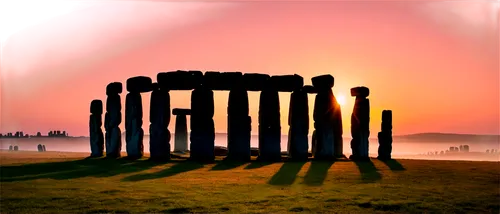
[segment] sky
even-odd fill
[[[333,92],[342,105],[344,137],[350,137],[350,118],[354,103],[349,91],[351,87],[364,86],[370,88],[371,119],[370,124],[371,135],[375,137],[380,128],[382,110],[389,109],[393,111],[393,134],[398,135],[426,132],[437,132],[475,134],[500,134],[499,17],[499,1],[491,0],[449,1],[268,1],[102,1],[9,0],[0,2],[0,103],[0,133],[20,131],[33,134],[39,131],[45,134],[51,130],[66,130],[71,136],[89,136],[89,102],[94,99],[106,100],[105,89],[108,83],[117,81],[125,83],[128,77],[149,76],[156,82],[156,73],[175,70],[236,71],[247,73],[264,73],[272,75],[300,74],[309,85],[311,77],[329,73],[336,78]],[[227,91],[215,93],[215,123],[217,132],[227,132]],[[190,108],[190,91],[172,91],[171,96],[171,108]],[[249,92],[250,112],[253,133],[258,133],[258,92]],[[289,132],[287,122],[290,93],[280,93],[282,134]],[[149,111],[150,93],[144,93],[143,98],[145,132],[149,131]],[[315,95],[309,95],[311,126],[314,100]],[[174,133],[175,117],[171,118],[169,129]],[[126,92],[120,96],[124,105]]]

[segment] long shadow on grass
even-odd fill
[[[361,175],[362,182],[369,183],[375,182],[381,179],[381,174],[380,174],[371,160],[363,160],[365,161],[359,160],[361,161],[354,161],[357,166],[359,168]]]
[[[228,170],[236,168],[245,164],[249,162],[238,161],[226,160],[221,160],[214,166],[209,170],[215,171],[220,170]]]
[[[270,179],[268,183],[272,185],[292,185],[295,180],[298,173],[306,162],[284,162],[282,166],[276,174]]]
[[[138,181],[154,179],[163,178],[173,176],[181,173],[190,171],[205,167],[204,166],[204,164],[198,162],[192,161],[181,161],[172,166],[158,172],[153,173],[149,173],[139,174],[129,176],[122,179],[122,181]]]
[[[252,162],[245,167],[244,169],[255,169],[270,165],[274,163],[274,162],[257,161],[254,161]]]
[[[334,163],[334,161],[315,161],[313,160],[304,178],[304,182],[306,185],[313,186],[318,186],[322,185],[327,175],[330,168]]]
[[[6,166],[0,167],[0,181],[4,182],[21,181],[47,178],[59,180],[68,179],[87,177],[107,177],[114,176],[119,174],[137,172],[148,169],[164,163],[145,160],[126,160],[122,158],[116,159],[96,158],[98,159],[83,159],[71,161],[60,162],[38,163],[15,166]]]
[[[392,171],[402,171],[406,170],[403,165],[398,162],[397,160],[392,159],[390,160],[381,160],[384,164],[388,166]]]

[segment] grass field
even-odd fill
[[[499,213],[500,201],[500,162],[439,161],[423,160],[398,160],[384,162],[374,159],[370,162],[353,162],[346,160],[327,162],[242,163],[230,163],[221,161],[211,164],[201,164],[178,159],[165,163],[156,163],[145,159],[136,161],[99,159],[84,159],[87,154],[80,153],[36,152],[11,152],[1,151],[0,156],[1,188],[0,213],[184,213],[197,212],[258,213],[309,212],[346,213]]]

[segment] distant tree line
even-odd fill
[[[21,138],[40,137],[67,137],[69,136],[67,132],[65,131],[56,130],[52,131],[49,131],[47,135],[45,136],[42,135],[41,132],[37,132],[37,134],[36,135],[32,135],[24,134],[24,132],[22,131],[18,131],[14,133],[9,132],[9,133],[4,134],[0,133],[0,138]]]

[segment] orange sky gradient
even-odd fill
[[[499,2],[486,0],[466,1],[391,1],[273,2],[218,2],[203,1],[185,2],[155,1],[49,2],[42,4],[40,11],[46,11],[46,15],[29,12],[27,7],[17,5],[17,12],[4,15],[1,28],[1,102],[0,133],[20,131],[34,135],[38,130],[45,134],[50,130],[67,130],[71,136],[88,136],[89,105],[92,99],[106,99],[105,88],[109,82],[125,82],[127,78],[138,75],[151,76],[155,82],[157,72],[176,70],[231,71],[277,75],[296,73],[303,76],[308,85],[312,76],[331,73],[335,78],[334,94],[338,97],[345,96],[346,104],[342,106],[344,137],[350,137],[350,121],[354,100],[349,93],[349,89],[356,86],[368,86],[371,91],[371,136],[380,131],[381,113],[385,108],[393,110],[394,135],[422,132],[442,132],[488,134],[500,134],[499,17]],[[226,132],[228,92],[216,91],[215,96],[215,120],[217,132]],[[252,133],[257,133],[258,100],[259,92],[249,92]],[[172,108],[190,106],[190,91],[175,91],[171,93]],[[283,135],[288,132],[287,122],[290,93],[280,93],[282,128]],[[149,94],[143,94],[145,133],[149,131]],[[309,95],[311,127],[314,95]],[[174,131],[175,116],[171,118],[170,131]],[[124,106],[125,93],[121,97]]]

